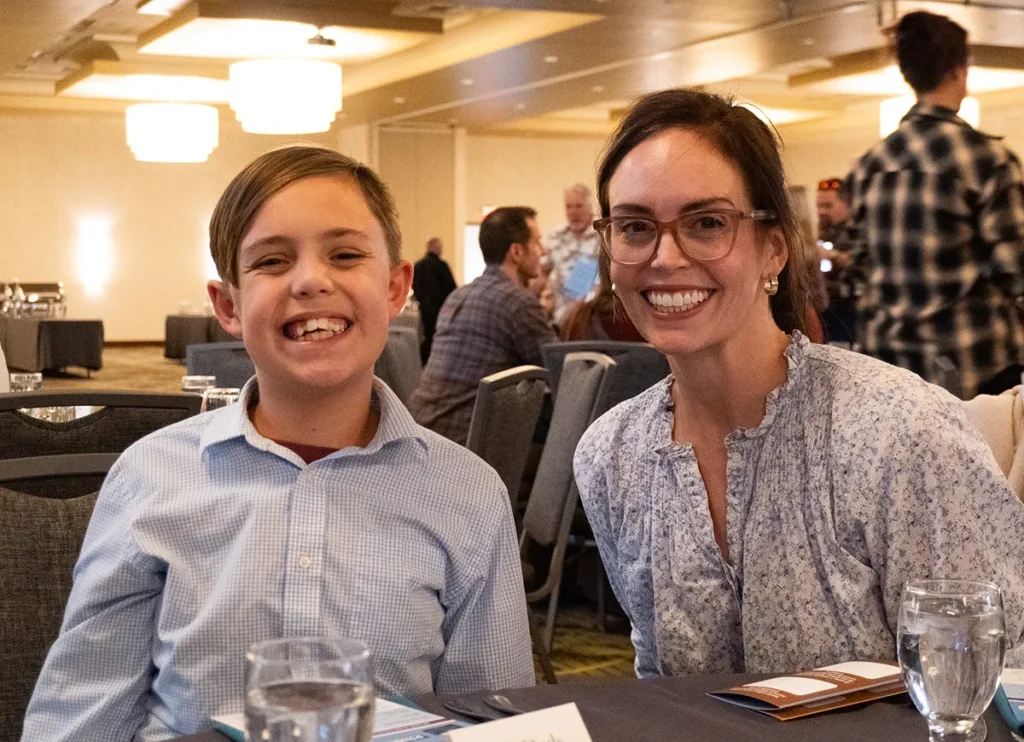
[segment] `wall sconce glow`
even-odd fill
[[[112,232],[113,222],[111,218],[102,216],[82,216],[77,221],[77,236],[76,265],[78,277],[83,286],[86,296],[93,298],[102,296],[105,287],[111,276],[113,259]]]
[[[208,105],[169,103],[149,103],[130,106],[126,111],[126,131],[128,144],[137,159],[144,162],[197,163],[206,161],[218,144],[219,124],[217,109]]]
[[[325,61],[300,59],[282,60],[267,59],[238,62],[230,66],[230,105],[245,132],[261,134],[308,134],[328,131],[337,113],[342,109],[342,74],[340,65]]]
[[[885,138],[896,131],[902,118],[916,102],[916,98],[912,95],[906,95],[883,100],[880,104],[879,111],[879,133],[881,138]],[[980,120],[980,106],[978,100],[972,97],[967,97],[962,102],[958,115],[973,127],[978,128]]]

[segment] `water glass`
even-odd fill
[[[903,591],[899,615],[897,640],[898,656],[906,686],[914,704],[928,722],[930,742],[981,742],[987,734],[981,716],[992,701],[1002,671],[1006,647],[1004,615],[1001,592],[995,584],[960,580],[914,580],[907,583]]]
[[[39,390],[42,386],[42,373],[34,372],[36,373],[10,373],[9,378],[11,392],[27,392]]]
[[[374,694],[369,651],[365,644],[352,640],[328,638],[293,638],[267,641],[253,645],[245,655],[246,702],[245,706],[248,742],[370,742],[373,730]]]
[[[200,411],[205,412],[224,407],[237,402],[240,394],[240,389],[236,388],[208,388],[203,391],[203,399]]]
[[[216,387],[216,376],[196,375],[186,375],[182,377],[181,384],[182,392],[190,392],[202,395],[205,390]]]

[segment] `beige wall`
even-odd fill
[[[190,301],[197,310],[203,307],[207,274],[207,223],[218,196],[235,173],[260,152],[285,143],[279,138],[243,134],[236,122],[222,115],[220,144],[205,164],[160,164],[136,162],[125,143],[123,113],[40,112],[0,110],[0,278],[65,282],[70,317],[103,319],[107,340],[151,340],[164,338],[164,315],[177,311],[180,301]],[[88,297],[78,276],[77,257],[84,219],[108,223],[111,254],[111,277],[100,296]],[[310,136],[302,139],[329,145],[330,136]]]

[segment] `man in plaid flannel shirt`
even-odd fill
[[[942,16],[919,12],[905,15],[895,30],[901,71],[917,94],[917,102],[901,121],[897,130],[862,156],[849,178],[854,259],[858,278],[866,285],[858,305],[859,340],[865,353],[912,370],[931,382],[942,382],[942,356],[956,365],[963,398],[973,397],[984,382],[1024,357],[1024,327],[1017,298],[1024,294],[1024,177],[1019,159],[995,137],[979,132],[955,114],[966,94],[967,58],[966,31]]]

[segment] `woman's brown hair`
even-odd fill
[[[796,215],[789,199],[779,149],[777,134],[748,109],[720,96],[692,89],[672,89],[647,95],[631,106],[609,142],[598,169],[598,198],[603,218],[610,216],[608,185],[617,168],[626,155],[644,141],[666,130],[678,128],[694,131],[705,138],[723,156],[736,166],[743,178],[754,209],[774,211],[775,220],[757,224],[780,229],[787,246],[789,258],[779,277],[779,292],[770,298],[771,311],[776,324],[787,333],[797,330],[810,335],[815,309],[809,289],[808,263],[804,255],[806,249],[800,237]],[[609,260],[602,250],[601,261]]]

